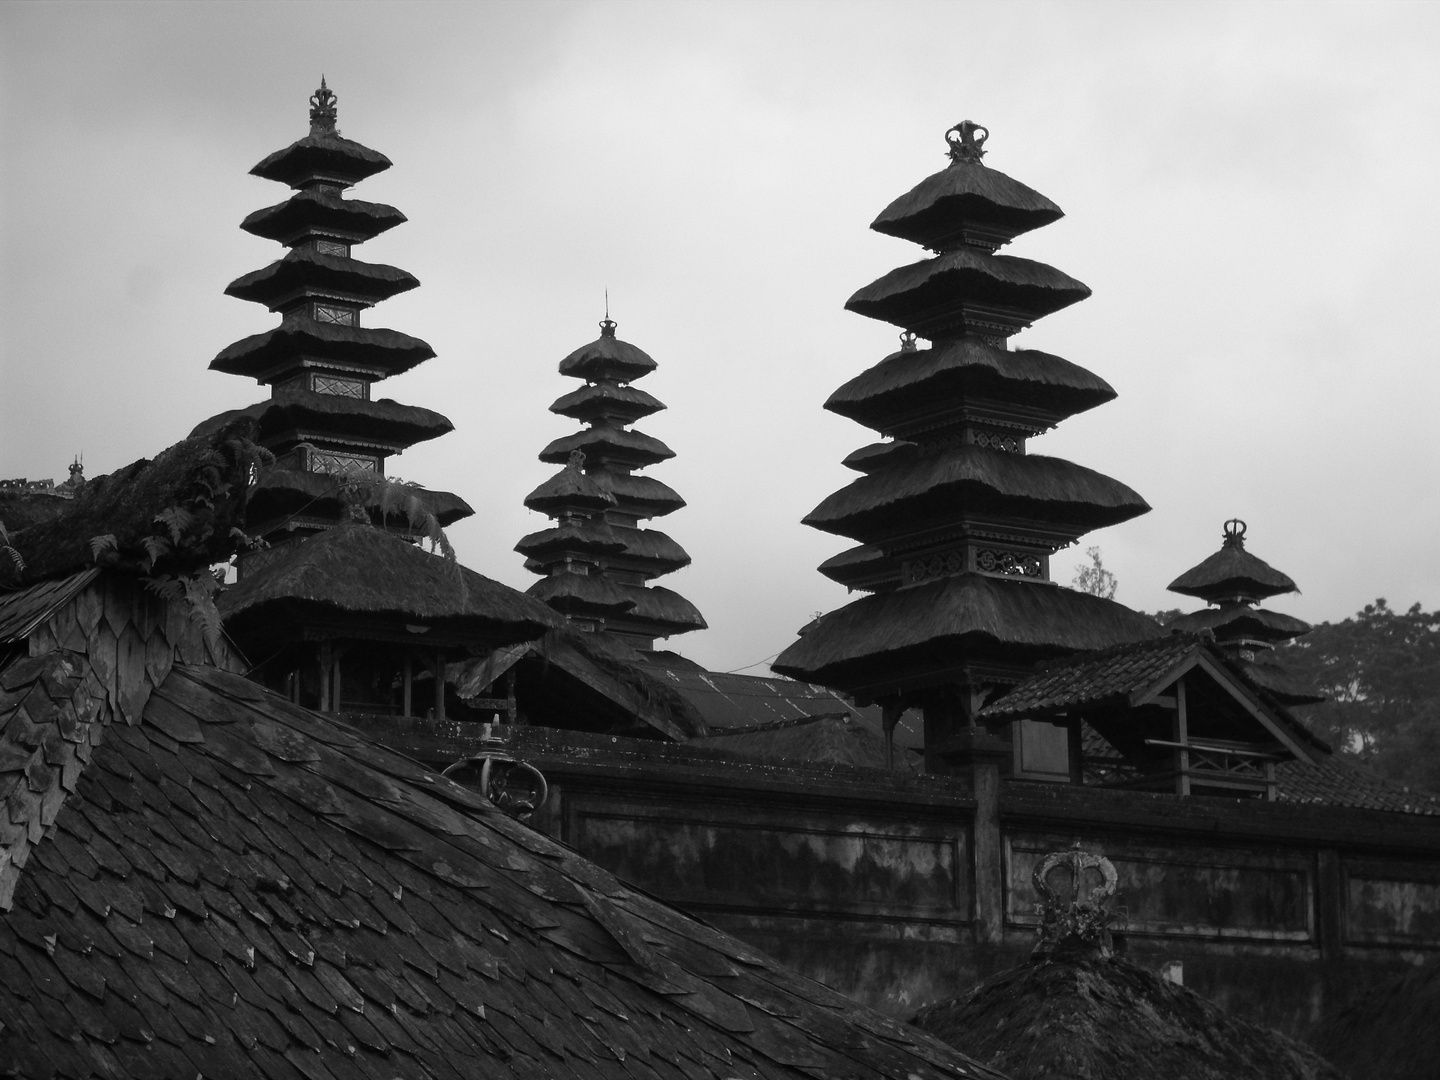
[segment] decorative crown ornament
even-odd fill
[[[309,99],[311,128],[312,134],[329,133],[336,133],[337,113],[337,97],[327,86],[323,74],[320,87]]]
[[[1099,951],[1101,955],[1110,955],[1110,937],[1108,928],[1112,923],[1123,920],[1123,914],[1111,909],[1118,878],[1113,864],[1104,856],[1084,851],[1077,840],[1069,850],[1049,853],[1037,864],[1032,876],[1033,885],[1041,900],[1036,909],[1041,918],[1035,952],[1050,952],[1062,947],[1088,947]],[[1070,882],[1068,890],[1052,887],[1050,876],[1060,870],[1068,870]],[[1084,884],[1086,871],[1098,872],[1100,884],[1087,890]]]
[[[1243,520],[1236,518],[1225,522],[1223,528],[1223,547],[1230,548],[1244,549],[1244,539],[1247,529],[1247,525]]]
[[[969,120],[965,120],[945,131],[945,137],[949,147],[948,151],[952,164],[968,164],[979,163],[985,152],[982,146],[988,138],[988,129]]]

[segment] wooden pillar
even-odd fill
[[[409,718],[412,714],[412,689],[413,665],[411,651],[407,648],[404,655],[403,662],[402,689],[402,715]]]
[[[442,650],[436,649],[434,660],[435,697],[434,712],[436,720],[445,720],[445,669],[444,654]]]
[[[1070,784],[1078,786],[1084,784],[1083,757],[1083,718],[1079,715],[1071,715],[1066,722]]]
[[[1337,960],[1343,958],[1347,899],[1339,852],[1334,849],[1323,849],[1317,852],[1314,909],[1316,940],[1322,960]]]
[[[319,685],[319,712],[331,712],[331,671],[333,664],[332,649],[330,641],[325,641],[320,644],[318,651]]]
[[[339,713],[342,709],[341,656],[344,650],[336,649],[332,660],[333,682],[333,711]]]
[[[513,667],[506,673],[505,680],[507,708],[506,712],[507,718],[507,723],[514,724],[518,722],[518,711],[516,689],[516,674]]]
[[[1176,793],[1187,797],[1191,792],[1189,771],[1190,761],[1188,749],[1188,722],[1185,679],[1182,675],[1176,682],[1176,709],[1172,736],[1174,741],[1182,745],[1173,752],[1177,774]]]
[[[891,771],[894,767],[894,729],[904,712],[904,705],[897,702],[882,705],[882,723],[885,740],[886,752],[886,767]]]

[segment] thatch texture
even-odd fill
[[[617,530],[600,519],[578,523],[564,522],[555,527],[529,534],[516,543],[514,550],[530,558],[573,551],[593,554],[616,553],[626,550],[626,542]]]
[[[683,597],[673,591],[660,586],[643,586],[620,584],[619,588],[622,594],[632,600],[635,606],[626,613],[627,618],[641,619],[655,626],[656,631],[661,634],[680,633],[707,628],[708,624],[695,606]]]
[[[624,541],[624,553],[628,558],[645,561],[657,573],[668,573],[690,565],[691,559],[683,547],[666,534],[655,529],[633,529],[616,526],[615,531]]]
[[[911,1023],[975,1058],[1020,1080],[1345,1080],[1342,1074],[1309,1048],[1281,1034],[1230,1015],[1204,998],[1124,959],[1073,949],[1038,957],[984,982],[963,999],[933,1005],[921,1011]]]
[[[1271,642],[1285,641],[1309,632],[1313,627],[1298,618],[1264,609],[1245,606],[1232,606],[1220,608],[1209,608],[1175,617],[1166,627],[1175,631],[1190,633],[1210,631],[1223,640],[1236,637],[1242,637]]]
[[[968,445],[916,458],[859,478],[827,498],[803,520],[806,525],[869,543],[934,524],[962,521],[974,515],[997,514],[1043,521],[1050,527],[1075,529],[1076,534],[1128,520],[1150,510],[1148,504],[1130,488],[1100,473],[1058,458],[1017,454]]]
[[[332,132],[309,135],[264,158],[249,171],[253,175],[298,187],[302,181],[316,177],[327,177],[353,184],[391,167],[392,163],[385,155]]]
[[[225,295],[266,305],[274,311],[291,297],[307,288],[359,297],[370,303],[386,299],[418,287],[418,279],[397,267],[320,254],[308,247],[289,250],[286,256],[261,269],[234,279],[225,290]]]
[[[616,496],[578,467],[567,467],[534,489],[524,500],[525,507],[544,513],[553,514],[571,510],[602,510],[616,505]]]
[[[606,426],[587,428],[574,434],[553,440],[538,454],[542,463],[561,464],[567,462],[571,454],[578,450],[595,463],[606,462],[620,462],[632,468],[644,467],[674,457],[674,453],[661,441],[638,431]]]
[[[316,189],[307,189],[296,192],[288,201],[250,213],[241,223],[241,229],[257,236],[283,243],[291,242],[294,238],[311,229],[327,229],[358,238],[357,242],[370,239],[406,221],[406,216],[394,207],[388,205],[348,199]]]
[[[69,491],[63,492],[55,488],[40,489],[0,485],[0,523],[7,531],[12,533],[43,521],[47,521],[62,513],[73,504]]]
[[[287,389],[271,398],[241,409],[231,410],[203,421],[191,432],[192,436],[207,435],[241,417],[253,418],[258,426],[258,438],[272,445],[279,440],[320,433],[377,446],[403,448],[444,435],[453,430],[453,424],[443,415],[421,407],[402,404],[387,398],[364,400],[304,390]]]
[[[964,574],[861,598],[811,623],[799,640],[781,653],[771,667],[779,674],[842,688],[883,672],[887,666],[930,659],[943,668],[959,663],[961,643],[1001,646],[1020,665],[1064,653],[1103,648],[1159,636],[1163,631],[1154,620],[1115,602],[1050,584]]]
[[[626,588],[599,574],[558,573],[545,576],[530,586],[526,595],[544,602],[557,611],[574,615],[588,615],[601,618],[630,611],[635,607],[636,599]]]
[[[354,495],[346,492],[348,479],[326,473],[274,468],[263,471],[251,494],[247,520],[253,523],[268,523],[278,519],[299,517],[337,519],[347,514],[354,503]],[[433,515],[440,526],[445,527],[474,513],[473,509],[459,496],[449,492],[415,488],[413,494],[424,511]],[[362,503],[376,523],[384,523],[379,499],[370,494]]]
[[[543,605],[521,593],[395,537],[384,530],[365,525],[343,525],[288,544],[273,553],[261,567],[221,594],[218,606],[227,621],[259,626],[281,609],[302,609],[320,614],[371,615],[516,641],[534,637],[557,623],[557,617]]]
[[[1317,1046],[1333,1063],[1346,1070],[1351,1080],[1433,1080],[1440,1065],[1440,963],[1432,959],[1421,967],[1402,974],[1361,995],[1356,1001],[1326,1016],[1316,1035]]]
[[[920,448],[916,443],[901,440],[871,443],[854,451],[842,460],[841,464],[855,471],[867,474],[875,473],[903,462],[910,462],[918,456]]]
[[[968,224],[977,224],[1013,236],[1055,222],[1064,212],[1045,196],[1003,173],[976,163],[955,163],[924,180],[886,207],[870,226],[875,231],[911,241],[931,249],[941,250],[961,240]]]
[[[1239,546],[1227,545],[1175,579],[1167,588],[1171,591],[1208,600],[1239,595],[1260,599],[1298,590],[1293,580]]]
[[[269,381],[279,372],[292,370],[302,357],[343,362],[348,366],[361,365],[383,377],[402,373],[435,356],[434,351],[426,342],[394,330],[323,324],[307,319],[296,319],[264,333],[243,338],[221,351],[208,366],[213,370]]]
[[[550,407],[551,412],[587,423],[603,419],[621,423],[630,423],[665,409],[665,405],[652,395],[637,388],[607,382],[583,386],[558,398]]]
[[[673,512],[685,506],[685,500],[666,484],[648,476],[600,470],[587,475],[600,490],[614,496],[620,510],[642,517],[659,517]]]
[[[829,410],[887,434],[909,422],[963,409],[976,401],[1001,402],[1009,409],[1031,411],[1047,425],[1113,400],[1117,394],[1107,382],[1079,365],[1038,350],[1004,350],[975,337],[964,337],[936,347],[895,352],[837,389],[824,405]]]
[[[189,438],[163,451],[152,460],[143,459],[113,473],[90,479],[62,513],[12,534],[11,544],[24,558],[25,568],[18,581],[29,583],[96,565],[157,573],[186,573],[230,557],[236,545],[230,530],[243,526],[248,483],[261,451],[255,444],[256,426],[252,419],[241,418],[207,436]],[[8,561],[0,559],[0,574],[10,569]]]
[[[886,555],[878,548],[868,545],[862,545],[847,550],[829,558],[818,567],[820,573],[849,588],[865,588],[875,586],[877,577],[898,584],[900,579],[900,560]]]
[[[655,370],[657,363],[638,347],[613,336],[613,325],[610,332],[567,355],[559,364],[560,374],[592,381],[612,380],[622,382],[630,382]]]
[[[989,255],[970,248],[949,252],[893,270],[855,293],[846,303],[846,309],[911,330],[926,338],[950,336],[963,329],[962,308],[968,302],[1014,311],[1027,322],[1058,311],[1091,295],[1089,287],[1047,264],[1009,256]]]

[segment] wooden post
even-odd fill
[[[516,675],[513,666],[506,674],[506,679],[507,723],[514,724],[518,722],[518,711],[516,691]]]
[[[886,768],[891,771],[894,767],[894,755],[893,751],[894,741],[893,731],[898,721],[903,714],[904,706],[898,702],[882,705],[882,724],[885,738],[886,752]]]
[[[320,712],[331,712],[331,683],[332,651],[330,642],[325,641],[320,644],[318,651],[319,683],[319,692],[320,696],[319,707]]]
[[[434,713],[437,720],[445,720],[445,668],[444,655],[442,650],[437,649],[435,653],[434,668],[435,690],[435,700]]]
[[[1173,735],[1174,741],[1182,745],[1175,750],[1175,758],[1178,775],[1176,793],[1187,797],[1191,792],[1189,771],[1190,761],[1188,750],[1188,723],[1185,679],[1182,675],[1176,682],[1176,708]]]
[[[404,655],[403,664],[402,715],[409,718],[412,714],[412,686],[413,668],[411,651],[407,648]]]
[[[344,650],[336,649],[332,660],[333,680],[333,711],[337,713],[342,712],[341,656]]]
[[[1083,761],[1083,718],[1079,715],[1071,715],[1067,722],[1068,759],[1070,775],[1070,784],[1079,786],[1084,784]]]

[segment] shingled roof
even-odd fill
[[[790,972],[738,941],[634,890],[567,849],[503,815],[479,795],[377,745],[332,717],[308,712],[233,674],[202,666],[174,666],[131,718],[86,704],[107,699],[89,654],[58,650],[14,663],[0,675],[0,762],[7,792],[33,790],[35,763],[16,773],[17,750],[75,737],[77,707],[85,711],[84,737],[25,835],[33,838],[8,909],[0,913],[0,1057],[27,1076],[452,1077],[466,1075],[545,1077],[997,1077],[958,1053]]]

